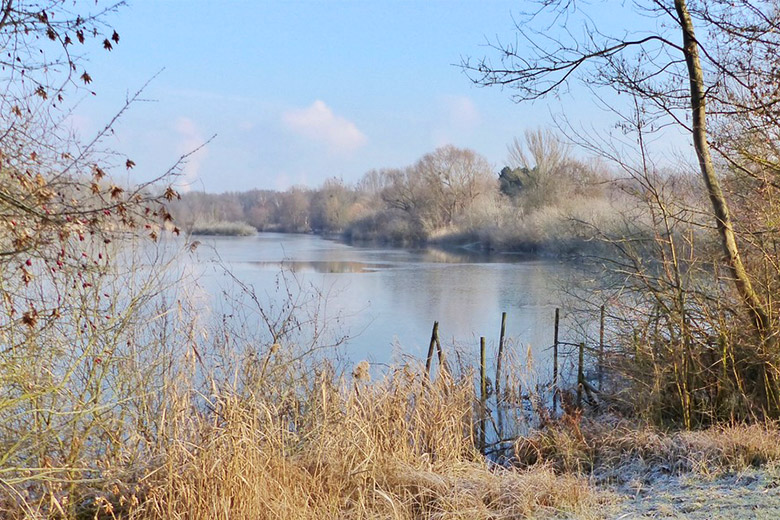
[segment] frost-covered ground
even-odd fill
[[[714,477],[698,474],[688,474],[680,476],[659,476],[648,481],[635,479],[609,491],[614,494],[615,500],[594,516],[614,520],[647,519],[685,519],[700,520],[721,519],[726,520],[759,519],[773,520],[780,519],[780,466],[749,469],[737,473]]]

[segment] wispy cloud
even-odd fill
[[[282,114],[282,122],[286,127],[304,138],[320,143],[326,146],[330,153],[348,153],[358,149],[367,142],[367,138],[357,127],[354,123],[336,114],[322,100],[317,100],[307,108],[288,110]]]
[[[208,156],[207,146],[197,149],[205,144],[206,140],[202,132],[196,123],[191,119],[187,117],[179,117],[174,124],[174,128],[178,135],[177,152],[182,155],[198,150],[188,157],[182,167],[180,180],[176,183],[179,190],[183,192],[189,191],[194,183],[199,179],[199,173],[203,162]]]

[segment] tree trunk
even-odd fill
[[[771,324],[769,316],[763,304],[754,289],[741,259],[728,206],[713,166],[707,137],[706,116],[706,104],[703,74],[692,20],[687,7],[686,0],[675,0],[675,6],[683,34],[683,51],[688,70],[690,82],[693,141],[702,174],[708,191],[729,270],[732,276],[739,295],[749,314],[756,331],[761,340],[767,340],[770,335]]]

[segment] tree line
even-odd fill
[[[449,145],[434,150],[407,167],[376,169],[367,172],[354,185],[337,178],[330,178],[317,188],[295,186],[285,191],[257,190],[217,194],[198,192],[185,193],[171,208],[177,223],[193,233],[251,233],[256,230],[341,235],[350,240],[402,244],[417,244],[429,242],[476,242],[487,248],[543,248],[552,236],[565,235],[564,229],[571,218],[585,209],[607,208],[616,195],[608,183],[609,173],[596,164],[575,159],[566,145],[549,130],[527,131],[524,140],[515,140],[509,147],[509,164],[497,172],[485,157],[472,150]]]

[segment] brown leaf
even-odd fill
[[[136,163],[130,159],[127,159],[126,162],[126,167],[128,170],[133,168],[134,167]]]
[[[43,86],[38,86],[36,90],[35,89],[35,94],[44,99],[44,100],[48,98],[48,95],[46,91]]]
[[[82,30],[78,30],[76,33],[76,36],[78,40],[81,44],[83,44],[85,40],[84,34]]]
[[[112,35],[111,38],[115,43],[119,43],[120,38],[118,33],[114,30]]]
[[[170,186],[168,186],[165,191],[163,196],[166,200],[170,201],[174,199],[174,198],[179,199],[181,198],[179,194]]]
[[[118,198],[124,190],[121,188],[117,186],[112,186],[110,189],[111,198]]]
[[[104,39],[103,46],[103,48],[109,51],[110,51],[114,48],[113,47],[111,43],[108,39]]]
[[[38,316],[37,311],[33,310],[25,312],[22,318],[22,323],[32,328],[36,325]]]
[[[46,35],[49,39],[53,41],[56,40],[57,36],[56,32],[50,27],[48,27],[46,31]]]
[[[70,36],[66,35],[64,39],[63,44],[66,46],[72,44],[72,40],[71,40]]]
[[[84,72],[81,76],[81,79],[85,82],[83,83],[88,84],[92,82],[92,79],[90,75],[85,71]]]

